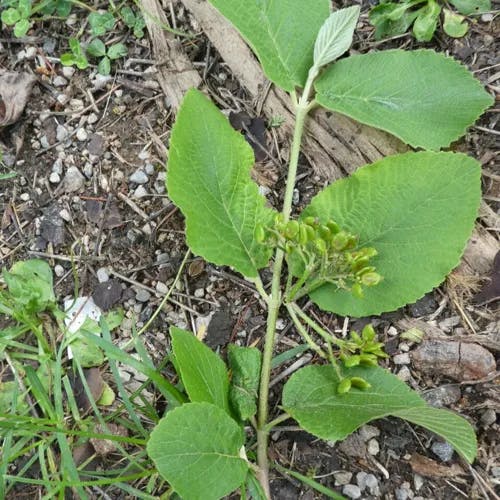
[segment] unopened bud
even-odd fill
[[[382,279],[381,275],[375,272],[369,272],[362,275],[361,278],[362,283],[366,286],[374,286],[380,283],[381,279]]]
[[[338,385],[337,390],[338,394],[344,394],[348,392],[351,388],[351,379],[349,378],[344,378]]]
[[[367,389],[371,387],[371,384],[364,379],[360,377],[352,377],[350,380],[352,386],[362,390]]]

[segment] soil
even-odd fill
[[[75,267],[81,297],[100,293],[101,301],[109,299],[105,308],[123,306],[127,317],[115,336],[118,343],[130,337],[133,323],[138,329],[150,318],[174,276],[186,251],[183,217],[169,199],[164,186],[168,140],[176,113],[158,81],[158,61],[149,38],[138,40],[120,23],[108,37],[118,37],[130,49],[127,57],[114,65],[110,79],[97,76],[95,67],[73,72],[60,66],[56,58],[67,49],[67,40],[82,23],[86,12],[76,9],[76,25],[53,19],[35,25],[26,39],[15,39],[8,29],[0,37],[0,68],[34,74],[37,79],[20,119],[0,131],[0,145],[6,170],[17,172],[16,178],[0,182],[0,209],[3,216],[0,237],[0,260],[6,269],[19,260],[38,257],[48,260],[55,272],[58,298],[72,297],[75,286]],[[271,456],[285,466],[315,477],[324,485],[354,499],[360,486],[359,498],[413,499],[498,498],[494,491],[500,487],[500,460],[498,371],[476,380],[456,379],[418,367],[411,356],[420,344],[399,337],[414,324],[451,341],[457,338],[482,345],[498,361],[499,341],[498,300],[476,305],[474,296],[486,282],[493,262],[489,255],[478,256],[478,266],[459,270],[443,285],[415,304],[378,318],[348,319],[324,313],[309,304],[309,311],[327,327],[339,331],[346,327],[358,329],[371,320],[391,356],[383,364],[436,404],[457,411],[472,423],[478,434],[479,455],[471,467],[454,454],[448,456],[436,436],[398,420],[384,419],[370,423],[341,444],[325,443],[291,426],[283,425],[272,435]],[[192,329],[208,324],[206,343],[223,350],[230,340],[246,345],[262,342],[265,320],[264,312],[253,287],[227,268],[218,268],[192,255],[173,297],[143,336],[154,362],[160,364],[169,346],[167,324]],[[370,6],[365,4],[352,51],[362,53],[375,49],[430,47],[454,57],[467,66],[492,94],[497,94],[500,77],[497,44],[500,26],[493,16],[478,18],[464,39],[450,39],[439,28],[433,42],[421,45],[408,35],[376,43],[366,16]],[[243,112],[251,118],[262,117],[269,127],[272,116],[261,116],[261,106],[241,84],[181,2],[172,2],[165,15],[176,28],[197,33],[194,38],[180,40],[179,49],[187,56],[206,90],[223,112]],[[500,207],[500,174],[497,161],[498,107],[490,109],[452,148],[477,158],[483,164],[483,214],[477,225],[498,247],[498,211]],[[274,207],[282,200],[288,141],[276,128],[267,128],[267,157],[255,166],[254,177]],[[294,209],[298,212],[326,181],[309,161],[306,150],[300,164]],[[295,479],[273,472],[272,488],[275,499],[322,498]],[[300,339],[286,319],[281,319],[278,352],[300,344]],[[272,387],[273,407],[278,412],[281,382]],[[120,285],[111,298],[110,293],[109,279]],[[112,487],[105,493],[115,499]]]

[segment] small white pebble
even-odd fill
[[[148,195],[148,193],[146,189],[141,185],[139,185],[135,191],[133,197],[139,199],[140,199]]]
[[[411,376],[411,374],[409,369],[407,366],[403,366],[399,371],[397,374],[397,377],[404,382],[408,382],[410,380]]]
[[[53,184],[55,184],[59,183],[61,179],[59,174],[56,172],[52,172],[49,177],[49,182]]]
[[[194,296],[198,298],[203,298],[205,292],[203,288],[199,288],[194,291]]]
[[[76,136],[79,141],[85,141],[88,139],[88,135],[86,131],[83,127],[82,127],[77,130]]]
[[[158,281],[156,285],[156,291],[162,295],[167,293],[169,288],[168,287],[166,284],[160,281]]]
[[[75,68],[70,66],[65,66],[62,68],[62,72],[65,78],[70,78],[74,75],[75,71]]]
[[[397,329],[393,326],[392,326],[390,327],[389,327],[387,332],[389,336],[394,336],[398,335],[398,333]]]
[[[21,200],[26,202],[27,201],[31,198],[30,197],[29,193],[22,193],[20,196],[20,198]]]
[[[64,208],[59,212],[59,214],[63,220],[64,220],[67,222],[71,222],[71,216],[68,210]]]
[[[410,350],[410,346],[406,343],[402,342],[404,343],[400,343],[399,346],[398,345],[400,351],[404,352],[408,352]]]
[[[54,268],[54,271],[57,277],[62,277],[65,271],[62,265],[57,264]]]
[[[410,357],[408,353],[400,353],[402,354],[398,354],[393,357],[393,362],[398,365],[405,365],[410,364]]]
[[[52,82],[55,87],[64,87],[68,83],[66,79],[66,78],[63,77],[58,75],[53,80],[53,82]]]
[[[91,113],[88,117],[89,118],[87,120],[88,124],[93,124],[97,122],[99,118],[97,114],[93,113]]]
[[[59,94],[58,93],[57,100],[58,102],[63,105],[66,105],[69,100],[69,96],[63,93]]]
[[[280,331],[284,329],[286,325],[286,321],[281,318],[278,318],[276,322],[276,329]]]
[[[37,48],[35,47],[27,47],[25,51],[25,58],[28,59],[34,59],[37,54]]]
[[[107,268],[102,267],[98,269],[96,273],[98,281],[101,283],[107,282],[109,279],[109,275],[106,269]]]
[[[378,441],[375,439],[370,439],[367,446],[367,450],[370,455],[377,455],[379,452],[380,451],[380,447]]]

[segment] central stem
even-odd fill
[[[272,355],[274,350],[276,331],[276,324],[280,306],[282,302],[281,287],[281,276],[284,258],[284,252],[277,248],[274,261],[270,300],[269,299],[265,341],[260,382],[258,415],[257,420],[257,457],[259,468],[259,480],[268,498],[271,498],[269,483],[269,462],[267,453],[268,445],[268,436],[269,430],[266,426],[268,419],[268,405]],[[285,194],[282,212],[285,224],[290,218],[293,195],[295,184],[301,143],[305,119],[309,110],[308,98],[314,75],[310,74],[303,93],[296,107],[296,117],[287,178]]]

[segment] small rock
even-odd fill
[[[404,382],[408,382],[411,378],[411,373],[408,367],[404,365],[399,371],[397,374],[397,377]]]
[[[62,219],[67,222],[71,222],[72,219],[70,214],[68,210],[66,208],[62,208],[64,209],[60,210],[59,214]]]
[[[62,87],[68,84],[67,80],[64,77],[60,76],[56,76],[53,80],[53,82],[52,82],[55,87]]]
[[[335,486],[340,486],[349,484],[353,475],[351,472],[344,471],[340,471],[333,474],[335,481]]]
[[[286,327],[286,322],[284,319],[280,318],[278,318],[276,322],[276,330],[281,331]]]
[[[20,199],[25,202],[28,201],[29,201],[30,197],[29,193],[23,193],[20,195]]]
[[[394,337],[398,335],[398,331],[394,326],[390,326],[392,327],[389,327],[387,332],[389,336]]]
[[[76,136],[78,140],[82,142],[87,140],[88,139],[88,135],[86,131],[83,127],[80,127],[77,131]]]
[[[479,345],[467,342],[440,340],[429,340],[422,343],[412,354],[412,360],[417,369],[426,373],[431,373],[444,375],[460,381],[465,380],[477,380],[485,377],[496,370],[496,366],[495,357],[486,349]]]
[[[167,293],[169,289],[169,287],[164,283],[160,281],[158,281],[156,285],[156,291],[159,293],[163,295]]]
[[[60,265],[55,265],[54,270],[55,273],[57,277],[59,277],[63,276],[64,272],[65,272],[64,268]]]
[[[352,499],[357,499],[361,497],[361,492],[360,488],[356,485],[349,484],[344,486],[342,490],[343,494]]]
[[[490,409],[485,410],[480,419],[481,422],[483,426],[487,427],[495,423],[497,418],[496,415],[496,411],[492,408],[488,408]]]
[[[410,364],[410,357],[409,353],[400,353],[402,354],[398,354],[393,357],[393,362],[397,365],[406,365]]]
[[[71,99],[69,103],[70,106],[72,110],[77,111],[79,111],[83,109],[84,108],[84,104],[83,100],[79,99]]]
[[[69,79],[73,76],[75,72],[75,68],[70,66],[63,66],[62,71],[64,77]]]
[[[141,185],[140,184],[134,192],[133,197],[139,199],[140,199],[149,195],[148,194],[147,190]]]
[[[88,145],[87,143],[87,147],[89,154],[98,158],[102,156],[106,149],[106,145],[105,140],[101,134],[95,133],[94,134],[90,134],[89,138],[90,138]]]
[[[399,489],[398,487],[395,491],[396,500],[407,500],[409,497],[410,490],[406,488],[400,487]]]
[[[53,184],[55,184],[59,183],[61,179],[59,174],[55,172],[52,172],[49,177],[49,182]]]
[[[149,175],[150,175],[154,174],[155,170],[155,169],[154,165],[150,163],[146,163],[145,168],[145,172]]]
[[[150,224],[151,223],[146,223],[141,229],[141,230],[144,234],[148,235],[148,236],[152,234],[152,228]]]
[[[438,304],[434,298],[432,292],[423,297],[413,304],[409,305],[408,307],[410,315],[415,318],[425,316],[430,314],[435,311],[438,306]]]
[[[361,491],[363,491],[366,489],[366,485],[365,481],[367,474],[366,472],[362,471],[361,471],[356,474],[356,482],[358,485]]]
[[[67,104],[69,100],[69,96],[63,93],[59,94],[58,94],[56,99],[63,106]]]
[[[99,268],[96,273],[97,278],[100,283],[103,283],[108,281],[109,279],[109,275],[106,269],[107,268]]]
[[[64,188],[66,192],[74,192],[78,191],[83,188],[85,182],[85,178],[75,165],[68,168],[68,169],[64,178]]]
[[[62,174],[63,170],[63,164],[62,159],[59,158],[53,163],[52,168],[52,172],[56,173],[60,175]]]
[[[377,477],[373,474],[370,473],[366,475],[365,482],[367,488],[371,495],[378,497],[380,496],[380,491]]]
[[[33,59],[36,57],[37,53],[37,48],[35,47],[31,47],[31,46],[25,49],[25,58],[28,59]]]
[[[93,125],[91,124],[95,124],[98,120],[99,119],[97,114],[96,113],[92,113],[88,116],[87,121],[87,123]]]
[[[142,302],[142,303],[146,302],[150,299],[151,295],[149,291],[144,289],[139,289],[136,293],[136,297],[135,297],[138,302]]]
[[[58,142],[62,142],[66,140],[68,136],[68,132],[66,128],[62,125],[58,124],[56,130],[56,138]]]
[[[350,435],[343,441],[338,446],[339,450],[349,456],[353,457],[357,457],[364,458],[367,452],[366,446],[364,442],[357,433],[355,433]]]
[[[428,403],[430,405],[434,407],[446,407],[458,401],[461,397],[461,391],[459,385],[445,385],[429,390],[423,393],[422,396]]]
[[[419,474],[414,474],[414,487],[416,491],[420,490],[424,483],[424,481],[423,477]]]
[[[454,451],[453,447],[447,442],[436,441],[432,444],[431,449],[435,454],[437,456],[444,462],[450,461],[453,455]]]
[[[491,473],[493,476],[494,477],[500,477],[500,466],[493,466],[491,469]]]
[[[194,291],[194,296],[198,298],[203,298],[205,294],[205,290],[203,288],[199,288]]]
[[[141,150],[138,155],[138,158],[142,160],[146,160],[150,158],[150,154],[149,152],[145,150]]]
[[[487,23],[491,22],[493,19],[494,18],[493,13],[485,13],[481,15],[481,21]]]
[[[371,439],[380,435],[380,430],[376,427],[368,424],[364,424],[358,431],[358,433],[361,439],[365,442],[369,441]]]
[[[148,177],[144,171],[140,169],[137,169],[129,178],[129,180],[137,184],[144,184],[148,182]]]
[[[380,447],[378,441],[375,439],[370,439],[369,443],[368,441],[367,449],[368,453],[373,456],[377,455],[380,451]]]

